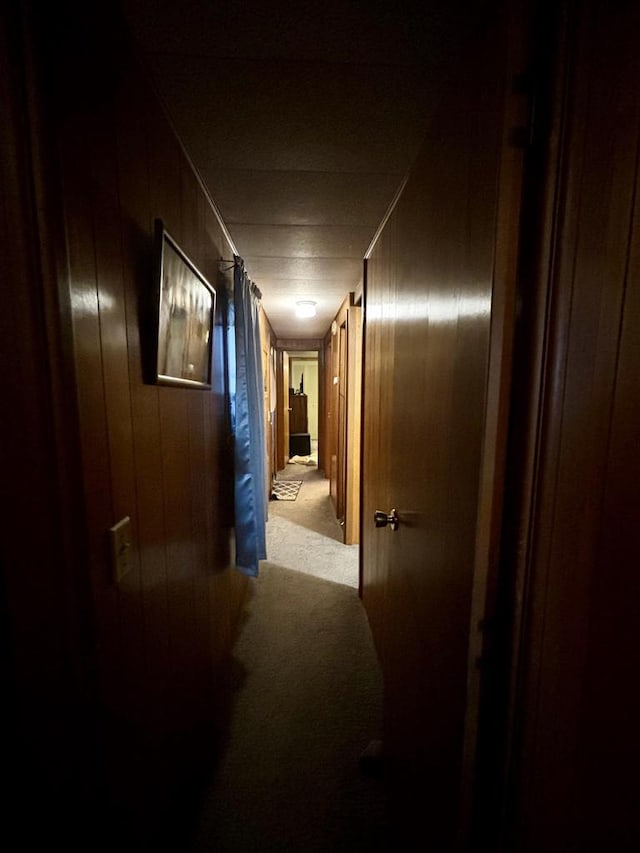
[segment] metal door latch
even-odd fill
[[[394,532],[398,529],[399,521],[395,507],[388,514],[383,511],[377,510],[374,513],[374,521],[375,527],[380,528],[389,526]]]

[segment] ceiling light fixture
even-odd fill
[[[310,318],[316,316],[316,304],[314,301],[306,300],[296,302],[296,316],[299,318]]]

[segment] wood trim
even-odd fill
[[[271,354],[274,348],[275,337],[268,316],[261,306],[260,315],[260,332],[264,373],[266,364],[266,385],[264,397],[265,417],[265,438],[266,446],[265,451],[267,459],[267,481],[265,485],[267,492],[267,500],[271,490],[271,483],[276,473],[276,466],[277,452],[275,447],[276,441],[276,423],[271,421],[271,395],[275,393],[277,405],[277,388],[271,388]]]
[[[205,181],[190,154],[174,123],[171,112],[165,99],[155,81],[155,76],[150,69],[147,62],[141,54],[137,46],[132,46],[137,61],[146,83],[152,91],[162,110],[164,118],[171,129],[174,139],[180,148],[183,156],[195,178],[201,191],[206,198],[208,205],[213,213],[231,252],[235,256],[241,257],[239,252],[219,209]],[[250,278],[250,271],[247,269]],[[220,260],[224,260],[221,255]]]
[[[628,3],[618,16],[610,16],[605,4],[562,4],[551,26],[544,26],[545,52],[558,58],[547,73],[551,104],[548,126],[540,131],[538,174],[532,177],[532,271],[522,286],[522,315],[529,331],[520,343],[514,419],[521,425],[514,438],[510,499],[508,570],[514,575],[512,648],[513,664],[509,692],[508,791],[503,849],[536,848],[551,838],[558,848],[621,849],[638,841],[637,813],[632,806],[636,783],[633,755],[637,754],[637,715],[626,703],[634,693],[629,679],[638,666],[634,635],[638,609],[625,603],[636,601],[637,531],[625,540],[625,518],[632,518],[630,495],[637,496],[637,478],[626,494],[617,491],[616,478],[632,476],[637,467],[633,441],[615,448],[615,409],[622,402],[627,429],[637,431],[637,382],[628,386],[618,372],[624,361],[624,330],[638,334],[638,317],[628,300],[633,290],[633,246],[637,233],[637,190],[628,178],[638,175],[638,61],[631,34],[637,31],[638,7]]]
[[[511,394],[521,218],[525,155],[525,149],[512,144],[514,129],[527,127],[531,106],[526,94],[514,91],[514,79],[527,68],[526,3],[516,0],[510,7],[510,13],[502,25],[510,35],[506,39],[504,109],[495,232],[495,252],[483,446],[478,497],[478,510],[469,638],[466,717],[462,771],[462,790],[460,832],[460,847],[467,847],[472,829],[478,774],[478,743],[483,694],[496,685],[489,685],[478,662],[486,659],[492,651],[494,621],[496,617],[499,555],[502,526],[505,473]]]
[[[529,594],[530,553],[536,497],[535,487],[540,461],[540,415],[544,393],[543,372],[547,354],[547,319],[550,298],[549,287],[554,267],[553,250],[560,214],[559,188],[562,171],[562,147],[565,134],[571,16],[567,14],[567,4],[563,2],[552,17],[547,14],[538,24],[538,40],[546,45],[537,72],[538,86],[546,100],[537,103],[538,129],[530,155],[525,187],[524,228],[531,237],[523,247],[519,288],[521,296],[521,332],[515,342],[515,352],[511,422],[519,427],[510,436],[506,506],[510,508],[504,519],[502,563],[513,579],[506,591],[504,607],[511,609],[510,617],[498,613],[504,637],[499,638],[508,650],[510,665],[507,688],[504,745],[500,794],[501,798],[498,850],[509,850],[520,783],[518,774],[521,726],[517,716],[523,689],[523,661],[526,625],[525,609]],[[555,43],[555,52],[549,49],[550,39]],[[548,55],[554,55],[554,62],[548,60]]]
[[[346,452],[346,441],[341,441],[341,427],[342,423],[340,403],[341,389],[348,383],[348,372],[345,368],[345,376],[340,375],[340,343],[343,335],[347,335],[347,323],[349,308],[353,305],[354,293],[349,291],[345,297],[333,321],[337,327],[337,334],[328,333],[325,345],[328,350],[327,402],[328,406],[327,423],[328,442],[327,475],[330,481],[330,496],[338,519],[343,519],[346,490],[345,464]],[[343,396],[345,409],[347,400],[346,390]],[[345,338],[345,363],[347,363],[346,340]],[[338,384],[334,385],[333,378],[338,376]],[[346,438],[346,411],[344,422]],[[342,447],[342,459],[340,452]]]
[[[363,285],[361,305],[362,309],[361,362],[361,388],[360,411],[360,452],[359,465],[361,474],[359,484],[359,528],[361,539],[363,535],[363,526],[365,522],[364,513],[364,494],[362,473],[365,465],[365,439],[363,433],[363,426],[365,421],[366,391],[366,384],[365,380],[366,370],[367,336],[367,319],[366,312],[367,296],[368,262],[366,258],[363,262]],[[358,596],[363,599],[363,548],[360,546],[358,554]]]
[[[335,317],[335,321],[338,327],[344,325],[347,321],[347,317],[349,309],[354,303],[355,296],[354,292],[349,292],[345,297]]]
[[[366,260],[370,258],[373,251],[380,236],[383,232],[388,221],[396,207],[402,195],[410,176],[409,170],[402,180],[387,210],[374,235],[365,253],[364,258]]]
[[[283,350],[277,350],[276,373],[277,396],[276,413],[276,433],[277,451],[276,455],[277,471],[282,470],[285,466],[285,447],[284,424],[284,414],[285,404],[288,405],[288,399],[286,402],[283,392],[284,375],[283,368],[285,355]]]
[[[332,375],[331,340],[330,332],[327,336],[323,350],[324,396],[324,421],[325,425],[324,434],[324,447],[323,454],[324,462],[323,469],[325,478],[330,480],[331,470],[331,458],[333,451],[333,435],[332,388],[331,379]]]
[[[362,308],[353,306],[349,309],[347,328],[348,339],[347,350],[347,411],[346,474],[345,523],[345,545],[358,544],[360,540],[360,464],[361,442],[361,400],[362,378]]]
[[[364,296],[364,272],[363,276],[360,280],[354,291],[354,295],[353,304],[356,306],[362,307]],[[364,260],[363,263],[364,266]]]
[[[318,469],[324,473],[326,472],[326,402],[325,383],[326,379],[325,370],[325,361],[324,346],[318,351]]]
[[[37,810],[44,822],[48,842],[67,816],[72,801],[77,822],[66,826],[65,839],[72,847],[85,835],[99,784],[94,768],[102,761],[94,724],[98,701],[95,676],[97,669],[93,632],[93,609],[87,574],[87,548],[82,522],[84,514],[69,300],[64,284],[68,265],[62,224],[58,164],[46,96],[48,70],[39,41],[40,33],[31,3],[8,3],[0,16],[0,99],[4,107],[0,139],[3,155],[0,167],[0,210],[3,271],[12,285],[6,289],[0,347],[3,364],[13,366],[5,371],[3,416],[0,420],[0,443],[5,500],[1,526],[3,542],[0,588],[3,628],[0,643],[6,719],[11,731],[3,763],[12,785],[6,811],[10,826],[21,832],[26,810]],[[25,791],[31,791],[28,807],[24,800]]]

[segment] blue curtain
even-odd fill
[[[234,260],[234,276],[233,299],[228,302],[228,328],[235,341],[229,341],[229,384],[232,428],[234,440],[235,484],[235,519],[236,567],[249,576],[257,576],[259,560],[266,558],[265,526],[267,509],[264,397],[259,317],[260,292],[250,281],[245,271],[242,259],[236,256]]]

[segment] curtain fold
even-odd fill
[[[231,411],[231,422],[234,438],[236,567],[246,575],[257,576],[259,560],[266,558],[266,543],[265,526],[267,510],[265,443],[264,398],[259,316],[260,293],[247,276],[242,259],[236,256],[234,260],[234,277],[233,298],[229,305],[229,326],[235,340],[229,343],[229,353],[236,357],[229,357],[229,380]]]

